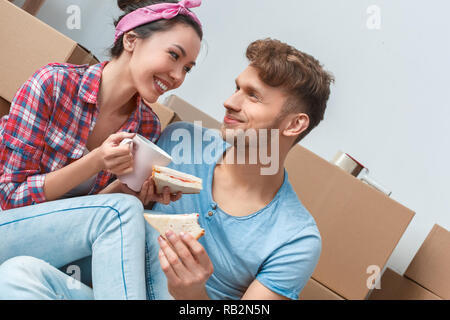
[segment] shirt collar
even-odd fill
[[[142,100],[138,94],[137,93],[135,97],[136,101],[136,107],[130,116],[121,129],[121,131],[134,132],[138,132],[139,127],[140,128],[142,116],[142,111],[144,107],[145,109],[145,105]]]
[[[88,103],[96,105],[97,103],[97,98],[100,86],[102,72],[105,66],[109,61],[107,61],[88,67],[81,80],[79,92],[79,97],[84,101]],[[151,110],[151,107],[146,104],[139,94],[136,94],[136,107],[128,119],[124,124],[120,131],[137,132],[140,127],[143,113],[146,108]]]
[[[80,88],[78,94],[81,99],[86,102],[96,105],[97,103],[97,97],[99,90],[100,86],[100,82],[103,70],[108,61],[104,61],[104,62],[93,65],[88,67],[81,80],[80,84]]]

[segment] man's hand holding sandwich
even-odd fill
[[[160,245],[159,256],[161,267],[167,277],[169,293],[177,300],[200,300],[209,299],[206,291],[205,284],[214,271],[212,263],[203,246],[190,234],[186,232],[179,235],[171,231],[165,233],[166,241],[161,235],[158,239]]]

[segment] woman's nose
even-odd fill
[[[169,75],[173,82],[175,88],[179,87],[183,82],[184,81],[185,75],[183,68],[176,68],[171,71]]]

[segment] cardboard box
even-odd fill
[[[79,64],[94,64],[99,62],[91,53],[75,42],[25,11],[6,0],[0,0],[0,42],[2,45],[2,50],[0,50],[0,96],[10,102],[20,87],[33,73],[46,64],[53,62]]]
[[[408,278],[414,281],[443,299],[450,300],[450,232],[444,228],[436,224],[435,224],[408,267],[404,275]]]
[[[391,269],[387,268],[383,274],[381,281],[381,289],[374,289],[370,295],[369,300],[443,300],[437,296],[414,282],[405,277],[402,276]]]
[[[299,296],[299,300],[346,300],[329,289],[318,282],[311,278],[310,279],[305,286],[301,292]]]
[[[315,219],[322,237],[322,254],[312,278],[345,299],[367,299],[370,289],[367,284],[368,278],[372,275],[367,268],[371,266],[377,266],[381,272],[405,230],[414,216],[414,212],[393,200],[377,190],[359,180],[301,146],[297,144],[289,153],[286,163],[289,179],[299,198]],[[212,118],[176,96],[172,96],[164,103],[173,109],[183,121],[202,120],[204,126],[215,128],[220,127],[220,122]]]
[[[175,111],[176,115],[172,121],[183,121],[190,122],[201,121],[203,127],[214,129],[218,129],[221,127],[221,123],[205,113],[190,104],[182,99],[175,95],[170,95],[163,104]]]
[[[173,122],[173,121],[176,115],[174,111],[166,106],[159,103],[152,103],[154,104],[150,104],[150,106],[154,112],[155,112],[160,120],[161,124],[161,131],[165,129],[169,123]]]
[[[6,100],[1,97],[0,98],[0,117],[1,117],[9,113],[10,106],[10,102]]]
[[[297,144],[289,153],[286,163],[290,181],[299,198],[315,219],[322,237],[322,253],[312,277],[341,296],[347,299],[366,299],[370,291],[367,281],[372,274],[369,267],[374,266],[381,272],[405,230],[414,216],[414,212],[403,206],[377,190],[362,182],[346,172],[301,146]]]

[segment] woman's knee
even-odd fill
[[[145,225],[143,214],[144,210],[142,202],[136,197],[131,195],[120,193],[116,193],[112,194],[107,194],[97,195],[96,202],[102,204],[103,208],[102,213],[99,217],[98,228],[99,234],[111,228],[123,228],[121,232],[132,232],[132,235],[136,237],[145,237],[144,225]]]
[[[124,219],[125,221],[131,219],[143,220],[143,216],[144,208],[142,202],[136,197],[131,195],[123,194],[119,194],[117,200],[119,203],[119,208],[120,214]]]
[[[108,203],[122,214],[126,212],[136,213],[138,214],[142,214],[144,209],[141,201],[135,196],[122,193],[114,193],[116,194],[102,195],[107,197]]]
[[[21,292],[29,285],[42,282],[45,277],[46,270],[52,267],[47,262],[33,257],[25,256],[19,256],[9,259],[0,265],[0,299],[6,298],[7,299],[11,299],[15,298],[15,292]]]
[[[29,256],[17,256],[5,261],[4,263],[0,265],[0,282],[6,278],[16,278],[21,276],[25,274],[36,274],[40,272],[44,266],[48,266],[49,264],[42,260]]]

